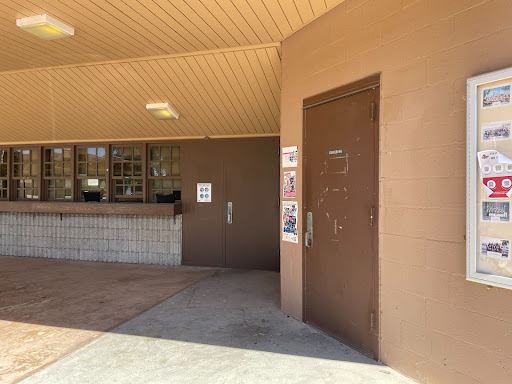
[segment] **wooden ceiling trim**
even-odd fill
[[[195,56],[187,58],[195,61],[210,84],[211,88],[215,91],[217,97],[222,104],[223,110],[227,111],[234,123],[239,135],[245,132],[251,132],[252,128],[250,124],[248,126],[248,119],[243,118],[240,114],[239,110],[235,107],[233,101],[228,94],[228,90],[222,84],[219,80],[218,75],[210,65],[205,56]],[[208,55],[211,59],[211,55]]]
[[[223,117],[212,102],[208,103],[204,97],[208,94],[204,94],[204,90],[202,95],[200,91],[202,86],[195,75],[186,69],[186,63],[184,62],[185,58],[178,58],[176,59],[167,61],[169,65],[181,80],[185,86],[183,91],[188,91],[192,100],[200,106],[203,111],[203,115],[207,116],[210,120],[214,128],[221,134],[228,134],[232,133],[227,130],[229,126]]]
[[[204,59],[214,74],[220,86],[220,88],[226,95],[227,100],[231,105],[233,109],[240,117],[249,133],[258,133],[258,128],[253,121],[247,111],[236,90],[232,80],[230,82],[223,69],[217,60],[214,55],[206,55],[204,56],[196,56],[200,61]]]
[[[0,96],[0,128],[7,133],[0,141],[56,141],[140,138],[150,136],[160,138],[210,136],[237,136],[249,134],[278,134],[280,101],[279,57],[278,46],[266,45],[257,49],[233,50],[201,55],[182,55],[165,59],[159,58],[118,61],[93,65],[82,65],[55,67],[38,71],[31,70],[0,74],[0,82],[6,89]],[[144,107],[148,102],[169,102],[176,107],[181,116],[176,121],[160,121],[153,118]],[[30,104],[29,108],[23,104],[27,98]],[[21,114],[22,118],[16,119],[16,114]]]
[[[226,31],[222,31],[223,28],[220,24],[220,29],[218,32],[203,19],[203,15],[199,15],[190,5],[186,3],[182,0],[172,2],[177,11],[183,15],[185,19],[199,28],[214,44],[215,48],[225,48],[230,47],[226,40],[233,42],[233,45],[237,45],[232,36],[229,35]],[[219,28],[218,23],[214,23],[217,28]],[[207,13],[203,11],[203,12],[207,17]]]
[[[140,80],[137,80],[137,84],[142,84],[141,82],[145,83],[149,89],[157,95],[148,100],[150,100],[153,102],[163,102],[168,101],[169,96],[165,93],[157,82],[150,76],[144,70],[140,65],[140,63],[133,62],[125,64],[128,66],[134,71],[130,72],[135,79],[135,73]],[[187,119],[183,118],[174,122],[178,132],[178,135],[183,136],[187,136],[192,135],[190,124]],[[179,108],[179,106],[173,101],[173,106]],[[146,87],[142,87],[143,89]]]
[[[257,77],[254,71],[254,68],[249,61],[247,57],[247,52],[238,51],[234,53],[235,57],[242,69],[244,75],[247,80],[248,85],[258,104],[266,116],[272,132],[279,131],[279,126],[280,114],[276,104],[272,102],[274,100],[268,100],[265,96],[263,79]]]
[[[194,114],[195,118],[200,120],[201,124],[201,129],[208,135],[212,135],[214,131],[213,132],[214,125],[206,115],[200,105],[194,102],[194,100],[188,92],[186,92],[185,85],[171,67],[167,60],[163,59],[154,61],[158,66],[161,71],[173,86],[176,92],[177,100],[181,101],[183,105],[188,105],[190,114]],[[162,78],[164,78],[162,74]]]
[[[125,25],[138,31],[146,31],[151,38],[151,41],[157,45],[159,49],[165,52],[177,52],[195,50],[193,46],[185,40],[174,31],[167,35],[156,25],[156,17],[150,22],[141,14],[141,10],[146,8],[139,6],[136,12],[132,7],[137,2],[131,2],[132,6],[129,5],[121,1],[112,2],[103,0],[92,0],[98,3],[112,15],[124,23]]]
[[[247,95],[246,89],[243,85],[240,67],[234,69],[227,57],[228,53],[221,54],[214,54],[215,59],[220,66],[225,76],[230,79],[234,79],[231,83],[238,99],[242,103],[244,111],[249,115],[251,120],[255,124],[259,125],[258,133],[266,133],[265,126],[269,124],[264,124],[262,120],[258,115],[253,104]]]
[[[212,109],[218,118],[222,127],[226,127],[226,131],[229,128],[231,134],[242,133],[239,126],[234,120],[227,109],[219,105],[220,104],[217,100],[222,101],[218,96],[216,89],[212,86],[210,81],[196,61],[194,56],[181,59],[177,59],[177,61],[183,69],[189,73],[189,78],[191,79],[199,93],[202,94],[206,104],[211,111]]]
[[[138,126],[138,131],[143,132],[148,126],[152,126],[149,117],[145,120],[136,110],[137,106],[125,92],[120,92],[121,87],[120,85],[114,85],[114,79],[104,67],[95,67],[89,66],[87,67],[82,67],[76,68],[85,73],[90,73],[90,79],[96,84],[101,84],[100,90],[101,88],[110,100],[111,101],[106,101],[107,105],[114,104],[114,108],[118,113],[127,115],[134,123],[134,125]],[[93,81],[93,76],[97,80]],[[124,97],[120,97],[120,93]]]
[[[220,6],[217,0],[202,0],[202,3],[224,28],[228,30],[239,46],[256,44],[260,44],[261,42],[250,28],[250,27],[233,5],[231,1],[225,2]],[[227,7],[230,3],[235,12],[229,12]],[[247,32],[249,29],[249,37]]]
[[[153,76],[159,80],[159,82],[164,89],[162,90],[168,99],[167,101],[172,100],[172,105],[178,109],[178,113],[182,113],[186,110],[184,102],[184,98],[179,90],[175,86],[171,86],[171,80],[158,61],[155,60],[151,62],[143,61],[138,63],[145,71],[149,76]],[[196,107],[193,103],[188,109],[189,113],[185,117],[190,127],[191,133],[192,135],[199,134],[200,131],[204,131],[206,125],[196,111]]]
[[[105,66],[106,68],[113,76],[117,81],[118,84],[125,87],[135,102],[134,102],[136,110],[142,115],[146,116],[160,136],[166,136],[162,128],[153,117],[148,115],[145,109],[146,100],[148,99],[148,95],[142,95],[140,92],[141,88],[134,80],[126,70],[122,67],[122,63],[117,64],[112,64]]]
[[[144,16],[146,20],[155,20],[159,27],[165,35],[175,35],[177,40],[183,40],[184,44],[191,46],[190,47],[189,51],[196,51],[208,49],[208,47],[201,42],[196,36],[189,31],[177,20],[168,13],[161,7],[152,1],[145,1],[147,2],[140,3],[137,9]]]
[[[277,41],[282,41],[283,36],[287,35],[292,33],[293,31],[292,27],[281,6],[278,1],[274,0],[261,0],[262,3],[273,20],[273,21],[278,28],[280,32],[281,38]]]

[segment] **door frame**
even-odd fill
[[[376,195],[374,241],[375,243],[373,281],[375,316],[375,323],[376,345],[374,349],[375,354],[372,358],[381,362],[381,352],[380,289],[379,229],[380,207],[380,185],[379,181],[380,169],[380,152],[379,148],[380,136],[380,108],[375,111],[375,119],[374,123],[375,135],[375,175]],[[303,164],[301,178],[305,180],[306,167],[304,166],[306,158],[306,110],[358,94],[373,89],[379,89],[378,96],[378,106],[380,107],[381,103],[381,94],[380,90],[381,82],[381,74],[379,73],[343,86],[335,88],[319,94],[310,97],[303,100],[303,115],[302,148],[304,148],[302,155],[302,160]],[[306,243],[304,240],[302,243],[302,300],[303,304],[302,309],[302,317],[307,323],[306,312]],[[306,186],[303,184],[302,193],[302,199],[303,203],[301,223],[302,221],[302,228],[306,228]],[[329,336],[340,339],[334,335],[330,334]],[[359,350],[362,353],[367,355],[367,352]],[[345,345],[346,341],[340,340]]]

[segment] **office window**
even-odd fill
[[[39,200],[39,180],[40,174],[39,170],[40,164],[39,148],[29,149],[15,149],[13,151],[13,172],[12,179],[14,183],[15,200]]]
[[[113,170],[112,174],[114,201],[119,202],[142,202],[144,194],[143,171],[143,151],[141,145],[137,146],[129,145],[123,146],[117,145],[112,147],[112,166]]]
[[[107,191],[107,155],[106,157],[107,150],[105,146],[88,146],[86,147],[77,147],[77,177],[78,181],[79,197],[81,201],[84,201],[83,192],[100,192],[102,202],[108,200]]]
[[[9,153],[8,149],[0,149],[0,200],[6,200],[8,197],[8,169]]]
[[[180,147],[167,145],[151,145],[149,148],[149,168],[148,183],[150,190],[150,202],[156,202],[156,195],[159,194],[165,195],[174,194],[176,198],[181,199],[180,158]]]
[[[50,201],[59,200],[72,200],[72,148],[44,148],[44,177],[46,192],[46,199]]]

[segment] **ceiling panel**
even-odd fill
[[[106,63],[78,65],[0,74],[0,144],[30,142],[118,140],[156,138],[249,135],[273,135],[279,132],[281,69],[278,45],[274,44],[255,49],[237,49],[211,53],[124,60]],[[169,101],[181,115],[178,121],[156,121],[145,108],[145,104]]]
[[[145,0],[1,0],[0,8],[0,72],[73,64],[145,57],[211,50],[279,42],[344,0]],[[46,13],[76,28],[74,37],[49,41],[40,40],[16,27],[16,18],[31,16]]]

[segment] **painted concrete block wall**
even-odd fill
[[[510,383],[512,375],[512,292],[465,281],[465,168],[466,78],[490,71],[512,66],[512,0],[348,0],[283,42],[282,137],[282,146],[302,144],[302,102],[305,98],[377,73],[382,73],[380,131],[380,248],[381,358],[384,363],[423,383]],[[302,244],[281,243],[282,309],[297,318],[302,318]],[[299,163],[297,195],[302,207],[302,164]]]
[[[181,264],[182,215],[178,215],[175,220],[171,217],[80,215],[63,215],[61,220],[60,214],[0,213],[0,255],[37,257],[109,262],[155,264],[176,266]]]

